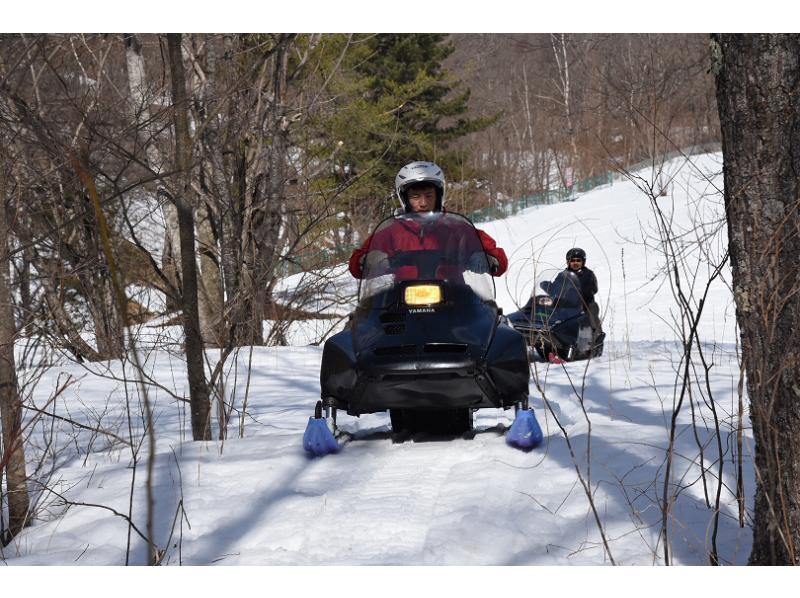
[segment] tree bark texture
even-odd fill
[[[193,34],[190,39],[205,47],[205,62],[201,63],[193,49],[196,44],[183,44],[184,55],[192,56],[189,83],[194,120],[203,131],[195,141],[200,171],[199,182],[195,184],[199,198],[196,211],[199,266],[199,309],[201,333],[207,346],[222,347],[226,344],[224,313],[224,297],[220,253],[215,224],[221,220],[213,208],[218,205],[214,200],[221,193],[225,194],[227,185],[223,175],[225,158],[224,153],[225,146],[217,132],[221,120],[215,104],[217,86],[217,36],[205,34]],[[222,105],[231,105],[229,101],[222,100]],[[206,154],[211,148],[211,156]]]
[[[199,217],[197,225],[200,257],[199,307],[201,333],[205,343],[210,346],[217,347],[224,347],[227,342],[224,323],[224,298],[217,240],[215,237],[211,221],[211,211],[207,203],[202,202],[197,213]]]
[[[19,393],[14,353],[14,342],[16,331],[9,278],[8,240],[9,234],[5,211],[5,189],[4,180],[0,177],[0,418],[2,422],[2,442],[0,446],[0,484],[4,476],[6,481],[5,495],[8,509],[8,528],[0,539],[3,543],[20,532],[27,523],[30,504],[26,482],[27,478],[22,430],[22,404]]]
[[[771,34],[724,35],[711,36],[712,69],[716,77],[724,159],[725,198],[737,320],[740,326],[755,445],[756,496],[750,564],[800,565],[800,396],[800,261],[800,36]]]
[[[267,175],[263,192],[259,190],[254,197],[246,220],[250,242],[246,252],[245,263],[249,273],[245,280],[250,284],[250,314],[247,323],[256,329],[250,331],[263,345],[262,321],[270,316],[266,311],[271,299],[271,292],[275,282],[275,270],[280,252],[282,225],[282,207],[286,199],[286,163],[288,151],[288,122],[285,111],[289,46],[294,34],[280,34],[275,51],[272,78],[272,99],[269,114],[269,134],[271,145],[269,151]]]
[[[114,291],[112,287],[108,264],[98,243],[93,243],[94,255],[98,256],[94,270],[81,270],[76,275],[81,284],[82,294],[85,298],[93,321],[95,338],[97,349],[97,357],[104,360],[121,358],[124,352],[124,336],[123,315],[119,313],[118,306],[114,298]],[[97,225],[93,222],[93,229],[97,235]]]
[[[211,440],[209,419],[210,411],[209,392],[205,377],[203,343],[199,321],[197,269],[195,255],[195,224],[192,198],[191,173],[191,154],[192,144],[189,128],[186,79],[181,50],[181,34],[167,34],[173,99],[173,116],[175,131],[176,166],[179,174],[179,183],[174,201],[178,212],[182,279],[182,304],[188,377],[190,393],[192,431],[194,440]]]
[[[130,108],[137,125],[136,131],[144,148],[147,166],[155,174],[161,175],[164,168],[164,161],[156,143],[158,132],[150,113],[150,103],[154,101],[148,89],[142,43],[139,34],[123,34],[125,50],[128,85],[131,104]],[[177,290],[180,286],[178,271],[180,242],[177,210],[170,201],[162,201],[161,207],[165,225],[165,236],[162,254],[162,271],[174,290],[166,294],[167,309],[176,311],[179,307],[176,301]]]

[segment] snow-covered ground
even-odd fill
[[[567,248],[582,246],[600,282],[599,302],[608,334],[604,356],[590,363],[532,364],[531,397],[546,438],[542,447],[527,453],[508,448],[502,436],[512,413],[485,409],[477,412],[475,438],[444,441],[421,438],[393,444],[387,414],[339,418],[339,425],[355,437],[338,455],[310,459],[302,450],[301,437],[319,393],[320,346],[306,345],[314,334],[292,334],[294,346],[245,348],[227,363],[224,393],[234,403],[227,439],[198,444],[190,440],[188,405],[174,397],[188,395],[181,355],[164,350],[146,352],[147,402],[153,414],[155,442],[150,482],[153,500],[153,535],[165,564],[222,565],[535,565],[664,564],[666,540],[671,564],[707,564],[714,545],[722,563],[745,564],[750,547],[749,519],[739,528],[735,459],[739,372],[728,267],[710,288],[699,330],[709,368],[707,378],[696,355],[690,369],[691,391],[682,396],[683,367],[678,309],[666,275],[652,208],[646,196],[631,181],[618,181],[569,203],[530,209],[512,218],[482,225],[510,255],[511,271],[498,281],[498,300],[508,314],[529,295],[534,270],[562,265]],[[133,385],[122,384],[134,369],[117,362],[87,366],[67,364],[47,370],[33,392],[37,407],[86,426],[81,428],[61,420],[33,428],[29,468],[44,484],[34,488],[37,518],[1,555],[5,564],[115,565],[147,563],[147,547],[137,532],[147,532],[148,442],[143,423],[144,395]],[[722,226],[721,157],[707,155],[669,163],[669,194],[656,199],[671,224],[683,257],[682,289],[700,296],[710,263],[724,253],[727,236]],[[753,491],[749,423],[744,415],[744,496],[751,507]],[[669,480],[665,480],[672,413],[681,396]],[[714,418],[719,422],[724,460],[717,522],[715,505],[720,464]],[[666,539],[661,532],[665,496],[668,502]],[[342,289],[351,283],[339,272]]]

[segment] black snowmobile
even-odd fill
[[[495,289],[487,258],[474,225],[464,217],[454,213],[410,214],[385,219],[376,229],[366,255],[357,306],[346,329],[325,342],[320,375],[321,397],[304,436],[304,448],[317,456],[338,451],[336,420],[337,410],[355,416],[388,410],[393,431],[459,435],[471,430],[473,411],[480,408],[516,408],[515,422],[507,434],[507,443],[527,450],[542,441],[542,433],[528,404],[529,366],[526,343],[521,334],[506,324],[495,300]],[[416,237],[414,245],[423,249],[402,250],[410,234]]]
[[[522,333],[531,349],[543,360],[557,363],[587,359],[602,355],[605,333],[593,330],[590,324],[591,320],[580,292],[580,281],[574,273],[552,269],[543,271],[537,278],[532,296],[521,310],[508,315],[509,322],[517,330]]]

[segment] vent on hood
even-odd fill
[[[389,323],[403,322],[407,315],[403,312],[387,312],[380,315],[380,322],[384,324]]]
[[[411,344],[409,345],[405,345],[382,347],[378,347],[373,350],[376,356],[400,355],[414,355],[417,351],[416,345]]]
[[[425,343],[423,350],[424,353],[463,353],[467,352],[467,344],[445,343]]]
[[[402,334],[405,330],[405,324],[396,324],[394,325],[390,325],[384,326],[384,332],[389,335],[393,335]]]

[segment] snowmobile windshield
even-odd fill
[[[541,300],[537,300],[537,304],[542,305],[550,305],[565,308],[574,308],[582,306],[582,299],[580,281],[575,273],[556,270],[545,270],[537,277],[537,281],[534,290],[536,297],[547,297],[551,300],[545,304]]]
[[[401,286],[408,288],[412,282],[443,281],[448,284],[465,285],[473,290],[477,301],[495,300],[495,289],[488,262],[477,231],[469,220],[456,213],[405,213],[385,220],[373,232],[364,263],[363,276],[359,289],[359,304],[374,307],[386,307],[385,303],[398,300],[387,290]],[[421,297],[411,299],[419,302],[434,301],[435,297]],[[429,291],[435,293],[435,289],[420,289],[420,293]]]

